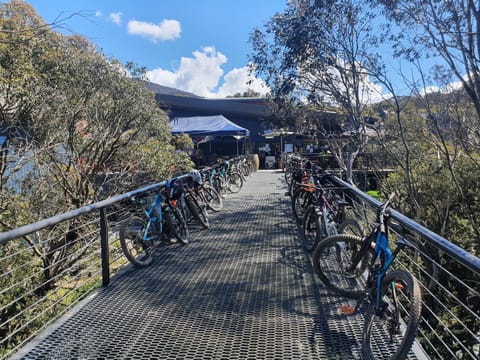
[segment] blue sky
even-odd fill
[[[59,19],[74,15],[63,23],[62,32],[81,34],[99,47],[105,55],[114,57],[122,62],[132,61],[147,68],[149,79],[162,85],[174,87],[207,97],[222,97],[247,90],[247,73],[246,66],[251,48],[248,42],[249,35],[255,27],[260,27],[276,13],[285,10],[287,0],[244,0],[240,1],[220,0],[85,0],[78,1],[66,0],[26,0],[46,22],[51,23]],[[260,81],[255,81],[251,87],[254,91],[265,92]]]

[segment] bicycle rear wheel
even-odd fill
[[[404,359],[407,357],[415,338],[419,321],[421,314],[421,291],[417,280],[408,271],[395,271],[385,276],[381,285],[381,302],[380,309],[376,309],[374,305],[370,304],[366,314],[363,335],[362,347],[364,359]]]
[[[358,298],[364,295],[366,287],[366,282],[368,277],[369,267],[374,255],[373,250],[369,250],[354,267],[352,264],[353,260],[363,247],[363,242],[361,238],[353,235],[343,234],[328,237],[320,241],[315,248],[312,257],[312,262],[316,273],[327,288],[334,291],[339,294],[347,297]]]
[[[133,217],[123,221],[121,225],[119,234],[121,247],[126,257],[131,263],[137,267],[145,267],[151,264],[153,259],[153,241],[158,239],[158,234],[155,234],[152,228],[149,228],[147,236],[148,240],[143,240],[143,237],[147,228],[147,220],[137,217]]]

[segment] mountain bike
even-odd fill
[[[238,193],[243,186],[243,181],[241,176],[239,172],[232,168],[230,161],[225,161],[222,165],[220,169],[220,175],[224,180],[224,185],[229,192],[234,193]]]
[[[290,193],[291,184],[295,181],[294,177],[295,173],[301,170],[303,161],[302,158],[294,155],[289,155],[285,157],[284,168],[284,173],[285,181],[288,187]]]
[[[312,180],[313,165],[310,161],[301,159],[298,163],[297,161],[289,163],[293,165],[287,170],[286,169],[285,177],[288,189],[288,194],[291,198],[292,202],[294,201],[294,195],[301,186],[306,183],[310,183],[314,180]],[[287,176],[287,171],[290,175]]]
[[[227,190],[227,186],[224,178],[217,169],[219,167],[218,166],[210,169],[210,170],[206,184],[208,184],[223,198],[225,197]]]
[[[332,236],[319,242],[313,253],[312,260],[315,271],[327,288],[345,296],[357,299],[355,307],[342,306],[341,311],[346,314],[353,314],[357,312],[361,304],[367,304],[362,342],[363,355],[365,359],[376,359],[383,355],[390,359],[405,359],[414,341],[421,313],[421,307],[422,295],[418,281],[410,272],[403,270],[392,270],[391,266],[399,252],[403,249],[414,246],[406,241],[404,237],[398,237],[393,252],[389,247],[389,233],[387,224],[390,217],[386,209],[394,196],[390,196],[388,200],[382,205],[377,213],[377,222],[371,232],[363,238],[349,234],[344,234]],[[381,342],[383,347],[377,346]]]
[[[245,157],[244,157],[237,163],[238,170],[242,176],[242,177],[244,181],[248,179],[254,172],[254,166],[251,160]]]
[[[211,186],[208,184],[204,183],[198,187],[198,193],[201,198],[206,202],[208,209],[217,212],[221,211],[223,207],[223,202],[222,198],[218,192]]]
[[[154,251],[162,242],[170,241],[174,238],[179,244],[184,245],[188,244],[188,229],[185,221],[180,212],[163,197],[160,192],[157,192],[151,205],[147,207],[147,200],[144,198],[139,199],[133,198],[133,200],[141,204],[145,217],[133,216],[123,221],[119,232],[121,247],[125,255],[130,262],[137,267],[146,267],[152,263]]]
[[[194,170],[190,171],[189,175],[192,180],[193,186],[193,194],[196,198],[198,202],[206,204],[206,208],[215,212],[221,211],[223,207],[223,200],[221,196],[210,183],[211,175],[215,169],[203,169],[202,171]]]
[[[360,236],[363,234],[363,230],[359,223],[354,219],[347,216],[346,209],[351,204],[338,197],[331,194],[332,189],[325,188],[318,183],[316,184],[305,184],[304,188],[308,189],[312,195],[311,202],[308,206],[303,217],[302,236],[302,242],[303,246],[307,251],[311,252],[320,241],[330,236],[342,233],[348,233]]]
[[[209,217],[207,211],[207,202],[205,198],[198,192],[198,186],[196,189],[194,184],[184,184],[184,191],[183,198],[179,201],[183,201],[185,205],[184,210],[184,217],[187,221],[193,218],[199,222],[204,229],[207,229],[209,226]]]

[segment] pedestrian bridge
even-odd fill
[[[341,314],[340,307],[348,301],[326,291],[314,275],[308,255],[301,246],[297,225],[293,222],[289,197],[285,196],[286,188],[281,171],[258,171],[248,181],[240,193],[227,195],[222,212],[211,214],[209,230],[191,229],[191,240],[187,246],[167,245],[158,249],[156,258],[150,267],[138,269],[128,265],[114,266],[122,256],[110,245],[110,269],[119,268],[109,281],[103,281],[109,284],[88,293],[85,298],[35,337],[14,351],[13,359],[273,359],[360,359],[363,318],[361,313],[351,316]],[[447,331],[439,319],[438,324],[422,323],[419,335],[428,339],[423,344],[435,343],[436,331]],[[441,358],[431,349],[416,344],[410,358]],[[458,342],[479,341],[479,318],[471,315],[469,319],[478,325],[468,326],[469,338],[461,338]],[[453,356],[462,348],[455,342],[450,346]],[[116,235],[114,226],[108,233],[110,239]],[[471,295],[478,297],[478,284]]]

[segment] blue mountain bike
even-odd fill
[[[345,314],[353,314],[357,312],[361,304],[367,304],[367,310],[364,316],[364,329],[362,343],[363,359],[406,359],[415,338],[420,317],[422,296],[418,281],[411,273],[405,270],[393,270],[391,266],[401,249],[415,246],[407,242],[404,238],[399,236],[393,251],[389,248],[389,235],[387,223],[389,219],[387,208],[393,197],[392,195],[381,207],[377,215],[377,222],[370,234],[363,238],[350,234],[342,234],[329,237],[320,241],[315,248],[312,256],[312,260],[315,271],[326,287],[344,296],[358,299],[354,307],[342,306],[341,312]]]
[[[120,230],[120,241],[122,249],[125,255],[130,262],[137,267],[144,267],[150,265],[152,262],[155,249],[163,242],[177,242],[182,245],[188,244],[188,229],[185,220],[176,207],[172,204],[158,192],[150,206],[146,207],[147,201],[145,198],[141,199],[133,199],[141,204],[145,217],[133,216],[123,221]]]

